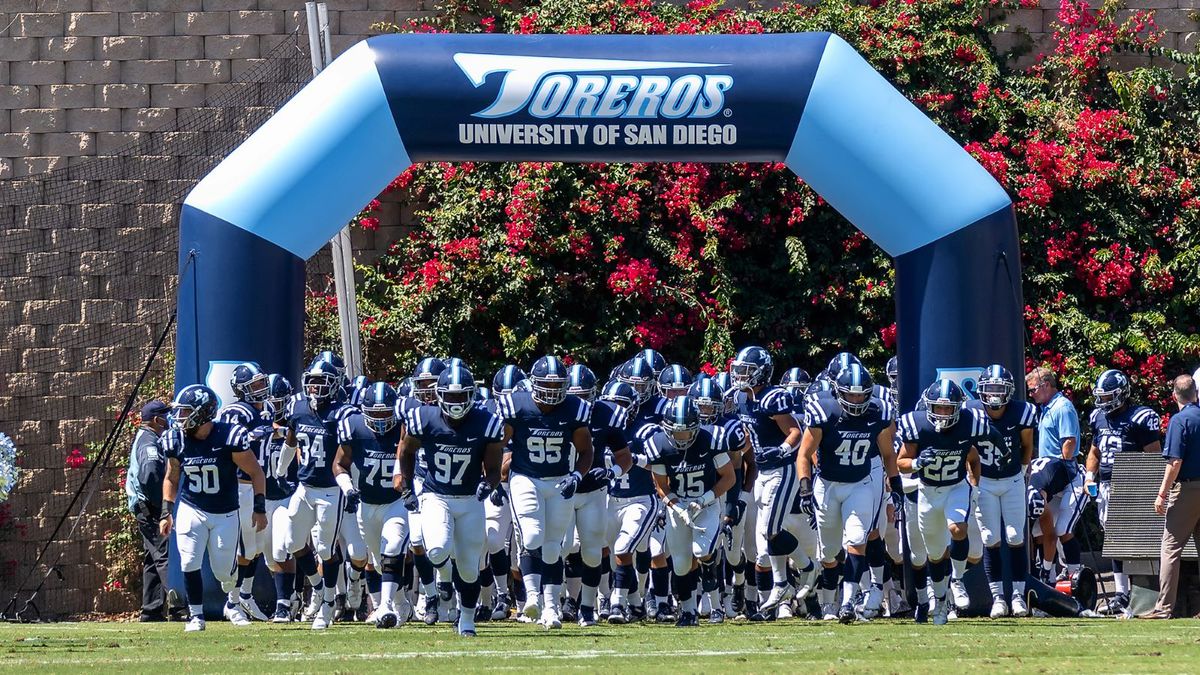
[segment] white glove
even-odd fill
[[[688,527],[693,527],[693,522],[688,509],[686,509],[678,503],[676,503],[669,507],[677,519],[683,524]]]

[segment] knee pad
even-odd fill
[[[797,547],[799,543],[795,536],[786,530],[782,530],[774,537],[767,542],[767,553],[772,556],[783,555],[790,555]]]
[[[949,547],[950,557],[955,560],[963,561],[968,558],[969,548],[969,542],[966,538],[959,540],[952,540]]]
[[[398,575],[402,575],[404,567],[404,563],[405,559],[403,555],[395,556],[383,555],[381,561],[381,572],[389,572]]]
[[[883,566],[886,558],[886,544],[882,538],[877,538],[872,540],[868,540],[866,547],[866,556],[867,564],[872,567],[876,567]]]
[[[564,573],[567,578],[578,578],[582,576],[584,564],[581,555],[578,552],[569,554],[565,558]]]

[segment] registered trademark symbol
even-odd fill
[[[725,118],[731,117],[733,113],[732,113],[731,109],[726,108],[723,112]]]

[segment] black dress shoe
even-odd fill
[[[168,619],[161,613],[159,614],[140,614],[138,621],[143,623],[150,622],[164,622]]]

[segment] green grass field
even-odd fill
[[[359,672],[427,668],[430,672],[506,670],[702,673],[737,672],[849,673],[855,672],[953,675],[968,670],[1098,673],[1200,672],[1200,621],[1031,620],[962,620],[943,627],[884,621],[849,626],[794,620],[769,624],[736,624],[688,629],[649,625],[580,629],[571,625],[552,633],[518,623],[483,623],[475,640],[460,639],[446,626],[411,625],[385,632],[364,626],[341,625],[320,634],[300,624],[285,627],[260,624],[238,630],[225,622],[211,622],[204,633],[184,635],[181,624],[70,623],[33,625],[0,624],[0,670],[39,673],[90,670],[137,672],[172,670],[230,673]]]

